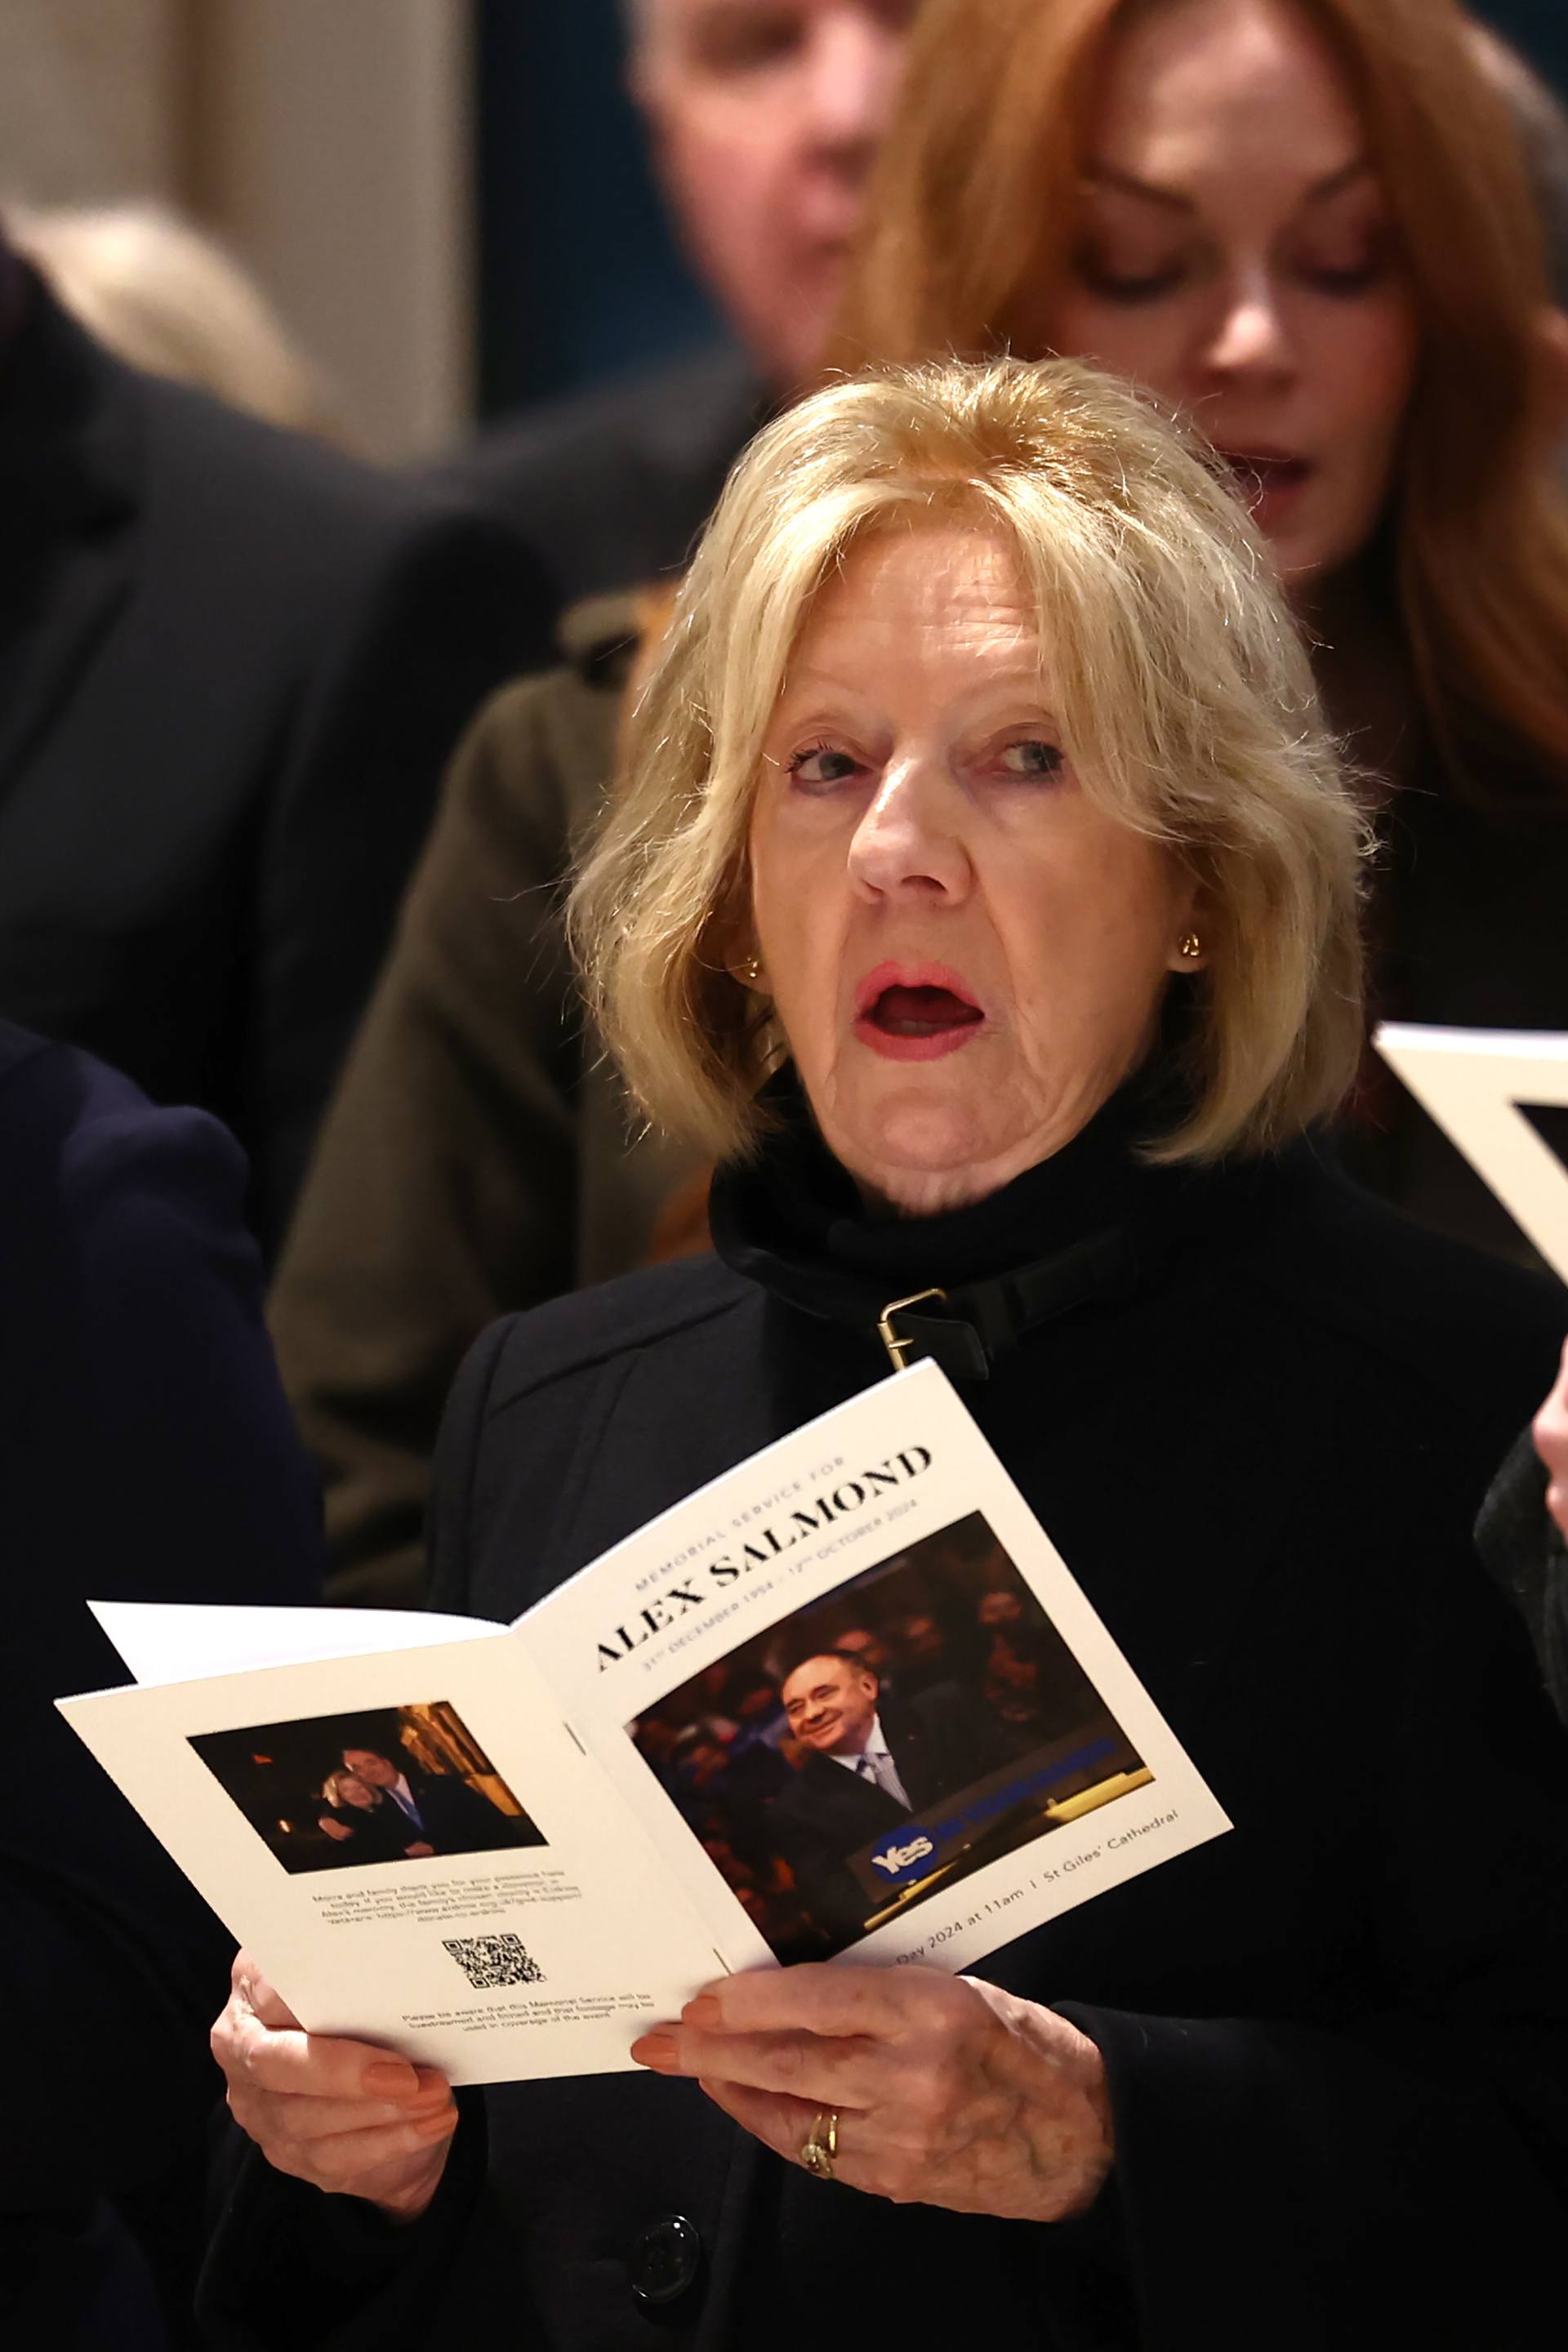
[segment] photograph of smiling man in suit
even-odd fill
[[[843,1948],[940,1887],[1151,1779],[1135,1750],[981,1515],[973,1515],[929,1537],[741,1645],[627,1727],[639,1749],[780,1959],[822,1957]]]

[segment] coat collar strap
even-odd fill
[[[996,1360],[1011,1352],[1034,1328],[1088,1303],[1130,1295],[1140,1274],[1140,1254],[1131,1234],[1120,1227],[1089,1237],[1066,1250],[987,1279],[928,1289],[885,1302],[874,1327],[895,1368],[930,1358],[956,1381],[976,1382],[987,1380]]]

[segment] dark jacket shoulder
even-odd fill
[[[61,1586],[147,1598],[313,1600],[320,1591],[319,1502],[289,1420],[262,1321],[260,1254],[244,1222],[245,1156],[219,1123],[197,1108],[154,1107],[132,1082],[84,1052],[0,1022],[0,1360],[9,1403],[0,1437],[9,1527],[19,1541],[46,1543],[60,1574],[47,1591],[31,1583],[15,1593],[26,1612],[56,1610]],[[83,1610],[68,1640],[93,1656],[97,1640]]]
[[[713,1255],[645,1269],[557,1299],[505,1319],[480,1337],[459,1379],[454,1407],[464,1384],[483,1379],[482,1413],[488,1420],[554,1383],[615,1361],[625,1355],[660,1346],[698,1327],[736,1313],[758,1299],[756,1286],[734,1274]]]
[[[452,745],[496,682],[542,658],[553,610],[528,551],[494,517],[124,365],[70,320],[37,284],[0,386],[0,1007],[30,1028],[89,1048],[164,1103],[201,1102],[245,1139],[254,1165],[252,1205],[269,1241],[279,1237],[326,1097],[374,979]]]
[[[567,869],[573,844],[595,822],[613,775],[623,698],[645,629],[644,599],[628,593],[586,599],[563,615],[560,632],[566,660],[544,671],[519,677],[495,691],[473,720],[445,787],[446,797],[464,791],[493,814],[498,829],[510,834],[520,828],[532,842],[548,843],[541,860],[557,881]]]
[[[434,478],[506,519],[542,562],[560,605],[678,570],[717,499],[725,474],[763,415],[766,396],[752,364],[738,351],[710,350],[492,428],[440,467]]]
[[[135,1171],[142,1191],[156,1184],[158,1171],[195,1206],[197,1195],[216,1216],[232,1218],[238,1244],[259,1276],[259,1261],[243,1228],[245,1156],[220,1123],[197,1108],[157,1108],[131,1079],[81,1049],[40,1036],[0,1019],[0,1107],[4,1126],[0,1183],[13,1199],[25,1196],[32,1212],[25,1234],[12,1222],[6,1241],[35,1260],[45,1233],[76,1228],[85,1237],[96,1213],[131,1214],[135,1191],[124,1181]]]
[[[552,1301],[493,1325],[470,1349],[449,1396],[437,1447],[432,1485],[430,1605],[509,1618],[641,1524],[778,1432],[736,1416],[735,1366],[760,1355],[763,1294],[710,1256],[656,1266]],[[600,1476],[595,1457],[613,1419],[621,1461],[614,1477]],[[525,1527],[532,1536],[520,1553],[516,1532]]]
[[[321,657],[311,630],[342,608],[361,623],[365,591],[392,601],[400,572],[435,576],[437,594],[444,566],[470,596],[489,565],[514,618],[521,609],[531,623],[519,632],[518,668],[543,659],[548,642],[547,599],[513,531],[454,486],[447,487],[387,473],[311,437],[288,432],[229,407],[196,388],[139,373],[103,353],[100,360],[139,415],[142,487],[149,522],[170,538],[158,561],[199,561],[217,580],[235,579],[247,615],[262,614],[297,638],[307,676]],[[243,582],[235,566],[236,533],[247,553]]]

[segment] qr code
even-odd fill
[[[442,1939],[445,1948],[466,1974],[473,1990],[488,1990],[543,1981],[543,1973],[516,1934],[500,1933],[475,1937]]]

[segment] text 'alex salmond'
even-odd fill
[[[669,1630],[689,1612],[711,1606],[715,1589],[732,1585],[753,1569],[772,1564],[785,1553],[825,1534],[879,1497],[885,1490],[901,1487],[931,1467],[931,1451],[916,1444],[840,1482],[833,1489],[757,1532],[742,1545],[704,1563],[650,1600],[597,1647],[601,1672],[658,1634]]]

